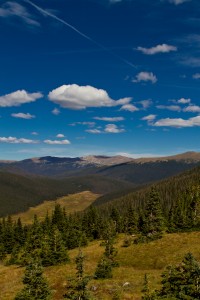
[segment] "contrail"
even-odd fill
[[[64,20],[51,13],[40,7],[31,1],[29,0],[22,0],[25,2],[31,5],[32,6],[42,14],[50,17],[54,19],[68,27],[84,38],[88,40],[100,48],[107,52],[108,52],[126,64],[134,68],[136,68],[136,66],[127,60],[120,56],[115,53],[103,45],[97,42],[93,39],[79,30],[75,27]]]

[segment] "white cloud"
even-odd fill
[[[181,99],[177,100],[177,103],[182,104],[187,104],[191,102],[191,99],[189,98],[185,99],[187,98],[179,98]]]
[[[23,138],[19,138],[13,137],[9,136],[11,137],[0,137],[0,142],[3,143],[19,144],[35,144],[39,142],[35,140],[33,140]]]
[[[25,103],[28,103],[36,101],[38,99],[43,97],[43,94],[39,92],[33,93],[28,93],[27,91],[23,90],[19,90],[12,93],[4,95],[5,96],[0,96],[0,107],[6,107],[19,106]]]
[[[97,124],[94,122],[87,122],[83,121],[85,122],[75,122],[68,125],[70,126],[83,125],[84,126],[93,127]]]
[[[117,122],[125,120],[124,119],[124,117],[94,117],[95,120],[99,120],[107,122]]]
[[[98,134],[102,133],[102,131],[98,129],[89,129],[84,131],[86,131],[86,132],[94,134]]]
[[[189,105],[189,106],[184,108],[183,111],[185,112],[200,113],[200,106],[194,105]]]
[[[56,137],[59,138],[64,138],[65,137],[64,134],[57,134]]]
[[[33,132],[30,134],[37,136],[39,134],[37,132]]]
[[[187,119],[177,118],[172,119],[170,118],[161,119],[154,123],[153,126],[160,127],[174,127],[178,128],[191,127],[200,126],[200,116],[198,116],[191,118]]]
[[[149,100],[143,100],[138,102],[142,105],[143,109],[146,109],[151,106],[153,102],[152,101],[151,99],[147,99]]]
[[[181,111],[181,107],[177,105],[168,105],[170,106],[164,105],[159,105],[155,107],[158,109],[164,109],[172,111]]]
[[[110,107],[127,104],[133,99],[129,97],[116,100],[111,99],[106,91],[102,89],[98,89],[94,87],[90,86],[80,86],[76,84],[70,85],[64,85],[57,88],[51,91],[48,96],[49,100],[60,105],[61,107],[65,108],[78,110],[85,109],[89,107]]]
[[[99,128],[90,129],[86,130],[86,132],[94,134],[113,133],[120,133],[125,132],[125,129],[121,128],[120,128],[115,124],[107,124],[103,130],[97,129]]]
[[[200,73],[197,73],[192,76],[194,80],[195,79],[200,79]]]
[[[27,119],[31,119],[35,118],[35,116],[30,114],[31,113],[14,113],[10,115],[15,118]]]
[[[46,144],[53,145],[68,145],[72,143],[68,140],[44,140],[45,145]]]
[[[154,84],[155,83],[157,82],[157,77],[151,72],[141,72],[137,74],[135,78],[136,79],[134,79],[131,81],[135,83],[142,82],[147,82],[149,81]]]
[[[125,132],[125,129],[121,128],[119,128],[114,124],[110,124],[106,125],[104,132],[105,131],[107,133],[120,133]]]
[[[191,67],[200,67],[200,58],[198,57],[191,56],[189,57],[183,57],[180,61],[181,64]]]
[[[127,111],[134,112],[140,110],[134,105],[130,104],[126,104],[124,105],[119,109],[122,110],[126,110]]]
[[[55,107],[52,111],[52,114],[57,115],[61,114],[60,113],[60,110],[56,108]]]
[[[183,4],[181,3],[192,1],[190,0],[168,0],[169,2],[174,4],[176,5]]]
[[[155,120],[156,116],[157,115],[151,114],[149,115],[148,115],[142,118],[141,120],[142,120],[150,122],[154,120]]]
[[[177,47],[171,45],[163,44],[162,45],[158,45],[154,47],[149,48],[139,47],[136,49],[139,51],[143,53],[143,54],[150,55],[154,55],[160,53],[167,53],[173,51],[177,51]]]
[[[27,24],[33,26],[40,26],[40,23],[34,19],[32,15],[28,12],[26,8],[20,4],[16,2],[7,1],[9,2],[4,3],[2,7],[0,9],[0,17],[4,18],[17,17],[24,21]]]

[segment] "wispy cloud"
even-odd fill
[[[141,119],[141,120],[146,121],[147,121],[148,125],[152,125],[152,122],[156,119],[156,115],[152,114],[146,116],[142,118]]]
[[[131,104],[127,104],[123,105],[120,109],[120,111],[123,110],[131,112],[139,111],[139,110],[135,105]]]
[[[143,72],[145,71],[138,73],[135,78],[136,79],[134,79],[131,81],[135,83],[144,82],[151,82],[153,84],[157,82],[157,77],[151,72]]]
[[[46,144],[53,145],[68,145],[72,143],[68,140],[44,140],[45,145]]]
[[[159,109],[164,109],[172,111],[181,111],[181,107],[177,105],[157,105],[156,108]]]
[[[192,75],[193,79],[200,79],[200,73],[195,73],[194,75],[193,73],[193,77]]]
[[[29,0],[24,0],[25,2],[29,4],[42,14],[44,17],[44,15],[49,17],[61,23],[67,27],[71,29],[78,34],[89,41],[94,44],[99,48],[109,53],[113,56],[127,65],[131,67],[136,68],[136,66],[132,63],[127,60],[123,57],[117,54],[94,39],[84,33],[71,24],[60,18],[55,15],[48,10],[42,8],[31,1]],[[116,0],[115,1],[116,3]]]
[[[142,100],[137,103],[140,103],[142,105],[143,109],[146,109],[152,105],[153,101],[150,99],[146,99],[148,100]]]
[[[31,119],[35,118],[35,115],[31,115],[30,113],[12,113],[11,116],[15,118],[28,119],[26,120]]]
[[[143,54],[150,55],[154,55],[160,53],[168,53],[172,51],[177,51],[177,47],[171,45],[165,44],[160,44],[162,45],[158,45],[150,48],[138,47],[137,46],[137,50],[143,53]]]
[[[0,143],[4,143],[17,144],[34,144],[38,143],[38,141],[24,138],[20,138],[9,136],[11,137],[0,137]]]
[[[13,2],[9,1],[5,3],[0,7],[0,17],[5,18],[17,17],[27,24],[33,26],[40,26],[40,23],[34,19],[36,18],[34,17],[29,13],[25,7],[20,4],[16,2]]]
[[[49,100],[55,103],[60,105],[61,107],[70,109],[79,110],[85,109],[91,107],[112,107],[122,105],[129,103],[132,99],[131,97],[121,98],[123,99],[115,100],[111,99],[106,91],[102,89],[98,89],[94,87],[90,86],[80,86],[76,84],[70,85],[64,85],[57,88],[51,91],[48,96]]]
[[[125,120],[124,119],[124,117],[94,117],[95,120],[98,120],[108,122],[117,122]]]
[[[99,128],[89,129],[85,131],[92,134],[95,134],[110,133],[116,134],[117,133],[122,133],[126,131],[124,128],[121,128],[119,127],[115,124],[107,124],[103,130],[97,129]]]
[[[177,5],[187,2],[192,1],[190,0],[168,0],[168,2],[172,3],[176,5]]]
[[[28,93],[27,91],[23,90],[19,90],[17,91],[9,94],[3,95],[5,96],[0,96],[0,107],[6,107],[19,106],[25,103],[28,103],[33,102],[43,97],[43,94],[39,92],[33,93]]]
[[[56,116],[60,114],[60,110],[56,108],[55,107],[52,111],[52,114],[56,115]]]

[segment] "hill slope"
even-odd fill
[[[83,191],[91,191],[98,194],[104,194],[108,193],[112,191],[123,190],[132,187],[132,185],[128,183],[122,181],[111,179],[105,178],[102,176],[96,176],[72,177],[60,180],[52,179],[54,178],[36,177],[26,177],[21,175],[17,175],[6,172],[0,172],[0,217],[20,212],[25,211],[31,207],[36,206],[41,203],[45,200],[54,200],[62,196],[69,194],[77,193]]]
[[[181,262],[186,253],[191,252],[200,261],[199,246],[200,232],[191,232],[193,233],[171,234],[165,235],[163,239],[146,244],[132,245],[127,248],[121,247],[124,237],[120,236],[115,246],[118,250],[117,259],[119,263],[119,268],[114,268],[113,279],[95,280],[90,281],[90,287],[96,287],[94,294],[96,299],[112,300],[116,289],[122,292],[122,300],[141,300],[141,290],[143,286],[145,272],[149,275],[150,285],[150,289],[154,289],[159,287],[160,280],[160,275],[169,264],[176,264]],[[66,279],[75,274],[75,264],[74,259],[78,252],[78,249],[68,251],[71,260],[70,264],[45,268],[45,275],[53,292],[52,300],[58,300],[62,299],[65,292]],[[22,278],[24,269],[17,266],[4,266],[0,265],[0,279],[1,299],[6,300],[13,300],[14,296],[22,287]],[[90,243],[87,247],[82,249],[85,256],[86,254],[85,270],[88,275],[93,275],[98,261],[104,251],[104,247],[100,247],[100,241]],[[122,287],[125,282],[129,282],[129,286],[125,288]]]

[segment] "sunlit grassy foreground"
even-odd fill
[[[123,294],[121,299],[141,299],[141,291],[143,282],[144,274],[148,272],[152,289],[158,287],[160,280],[160,275],[166,266],[170,264],[175,264],[181,261],[187,252],[192,252],[197,259],[200,260],[200,232],[173,234],[165,235],[163,239],[146,244],[132,245],[126,249],[122,247],[124,236],[120,235],[115,245],[118,250],[117,260],[121,266],[114,269],[113,278],[108,280],[91,280],[90,287],[95,287],[96,291],[94,293],[96,299],[103,300],[112,299],[114,293],[116,289]],[[77,254],[77,249],[69,251],[71,261],[69,264],[60,266],[46,268],[44,272],[47,278],[53,293],[52,300],[61,300],[65,290],[66,279],[75,273],[75,266],[74,259]],[[12,266],[8,267],[0,265],[0,282],[1,300],[13,300],[14,296],[22,287],[21,280],[23,273],[23,268]],[[86,256],[85,266],[85,270],[88,275],[93,275],[96,267],[97,262],[104,251],[104,247],[100,246],[100,241],[90,243],[83,251]],[[130,286],[122,287],[125,282],[129,282]]]

